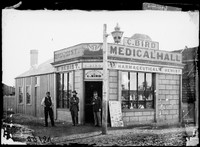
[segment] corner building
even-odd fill
[[[121,101],[123,120],[125,125],[145,123],[177,123],[181,121],[181,108],[182,70],[183,66],[182,61],[182,54],[164,51],[156,49],[149,49],[131,46],[114,44],[109,43],[107,48],[108,54],[108,95],[109,101]],[[83,43],[75,46],[60,50],[54,52],[54,63],[51,64],[56,68],[57,78],[57,119],[70,119],[68,99],[71,90],[76,89],[78,93],[78,97],[80,98],[80,111],[79,113],[80,123],[93,123],[92,105],[90,103],[93,91],[98,91],[100,97],[102,97],[103,75],[103,58],[102,51],[103,43]]]
[[[133,46],[135,41],[129,40],[134,38],[126,38],[124,44],[114,44],[108,43],[107,47],[108,55],[108,101],[121,101],[123,121],[125,125],[159,123],[179,123],[182,119],[182,89],[182,70],[184,66],[182,63],[182,54],[173,52],[163,51],[158,49],[158,43],[156,43],[156,49],[146,48],[137,44],[139,46]],[[71,122],[71,117],[69,109],[69,97],[71,97],[71,91],[76,90],[78,94],[76,95],[80,98],[79,109],[79,123],[83,124],[88,123],[93,123],[93,117],[91,101],[94,90],[98,91],[99,96],[102,98],[103,81],[103,43],[83,43],[74,46],[55,51],[53,61],[50,65],[55,69],[51,72],[52,78],[48,84],[52,89],[52,93],[55,101],[54,114],[56,119]],[[132,42],[132,44],[128,44],[128,42]]]

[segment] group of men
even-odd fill
[[[41,105],[44,107],[45,123],[44,127],[48,127],[48,115],[50,116],[51,124],[53,128],[55,126],[53,114],[53,101],[50,95],[50,92],[46,92],[46,96],[42,99]],[[101,99],[98,95],[97,91],[95,91],[93,92],[93,96],[91,102],[91,103],[93,106],[94,124],[96,127],[100,127],[101,125],[101,110],[102,106]],[[73,92],[72,90],[72,96],[69,100],[69,104],[70,108],[69,109],[71,113],[72,120],[73,126],[79,125],[78,124],[78,120],[79,102],[79,98],[77,97],[77,93],[75,89]]]

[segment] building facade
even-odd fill
[[[182,61],[185,65],[183,69],[182,80],[182,85],[183,85],[182,89],[182,93],[183,97],[182,96],[183,108],[183,121],[186,123],[194,123],[198,124],[198,119],[199,107],[198,103],[199,97],[198,98],[199,93],[198,86],[199,88],[198,67],[198,47],[193,47],[195,48],[186,48],[182,50],[177,50],[173,52],[182,52]]]
[[[114,44],[108,43],[108,49],[107,47],[108,57],[108,101],[120,101],[121,105],[123,120],[124,124],[128,125],[146,123],[178,123],[181,121],[182,113],[181,109],[182,105],[182,71],[183,67],[182,60],[182,56],[180,53],[170,52],[159,50],[159,44],[149,39],[147,40],[138,39],[134,36],[130,38],[124,38],[124,44]],[[71,122],[71,117],[69,109],[69,97],[71,97],[71,91],[76,90],[80,99],[79,108],[79,123],[83,124],[88,123],[93,123],[93,117],[91,99],[94,91],[98,91],[99,96],[102,97],[103,79],[103,43],[83,43],[71,47],[60,50],[54,52],[54,58],[50,65],[52,66],[50,71],[39,75],[33,74],[29,77],[23,77],[23,76],[16,78],[16,91],[17,99],[20,100],[19,92],[27,93],[28,89],[30,89],[32,98],[31,97],[32,106],[26,105],[27,99],[21,106],[18,101],[18,105],[19,110],[29,114],[41,116],[43,111],[39,104],[46,91],[50,91],[54,99],[54,114],[56,119],[63,120]],[[36,76],[40,77],[40,88],[37,89],[34,80]],[[40,112],[29,111],[28,108],[36,110]],[[34,85],[27,89],[27,84]],[[20,90],[20,84],[22,85],[22,90]]]

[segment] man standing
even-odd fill
[[[50,92],[46,92],[46,97],[43,98],[41,104],[44,108],[45,120],[45,127],[48,127],[48,114],[50,116],[51,124],[53,127],[54,125],[54,119],[52,105],[53,107],[53,102],[50,96]]]
[[[75,95],[77,95],[77,93],[74,89],[74,91],[72,91],[73,96],[69,99],[70,108],[72,120],[74,126],[78,124],[78,118],[79,104],[79,98]]]
[[[101,99],[98,95],[97,91],[94,91],[93,94],[93,98],[92,102],[93,108],[94,119],[94,123],[96,127],[100,127],[101,125],[101,108],[102,106]]]

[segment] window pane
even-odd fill
[[[134,72],[131,72],[130,75],[130,100],[131,106],[130,104],[130,109],[135,108],[137,108],[137,81],[136,76],[138,75]]]
[[[128,73],[129,72],[122,72],[122,82],[121,86],[122,90],[122,98],[121,96],[122,104],[122,108],[128,108],[129,104],[129,99],[128,92],[129,94],[129,89],[128,84],[129,86],[128,82],[129,84]]]
[[[145,107],[145,103],[144,102],[145,98],[144,94],[145,88],[144,73],[138,73],[138,108],[140,109],[144,109]]]
[[[58,95],[57,106],[58,108],[62,108],[62,94],[63,80],[63,76],[62,75],[64,74],[61,73],[59,74],[58,75]]]
[[[128,76],[128,72],[122,72],[122,90],[128,90],[128,81],[129,83]]]
[[[152,88],[152,74],[148,73],[146,73],[146,78],[147,90],[151,90]]]
[[[153,99],[152,90],[153,90],[152,87],[152,74],[148,73],[146,75],[146,91],[145,96],[147,100],[152,100]]]
[[[26,86],[26,103],[29,104],[30,104],[30,99],[31,101],[30,96],[30,86]]]
[[[74,84],[73,86],[73,81],[74,77],[73,76],[73,72],[71,72],[69,73],[69,77],[68,90],[68,95],[67,104],[67,108],[69,108],[69,98],[72,97],[72,93],[71,93],[73,90]]]
[[[23,96],[22,87],[19,87],[19,103],[23,103]]]
[[[153,99],[154,95],[153,97],[154,91],[152,83],[153,78],[153,74],[149,73],[146,73],[146,81],[147,85],[145,94],[146,100],[146,108],[153,108],[153,101],[154,103]]]
[[[64,81],[63,86],[64,84],[63,91],[63,98],[62,96],[63,100],[63,108],[67,108],[67,104],[68,94],[68,73],[64,73]]]

